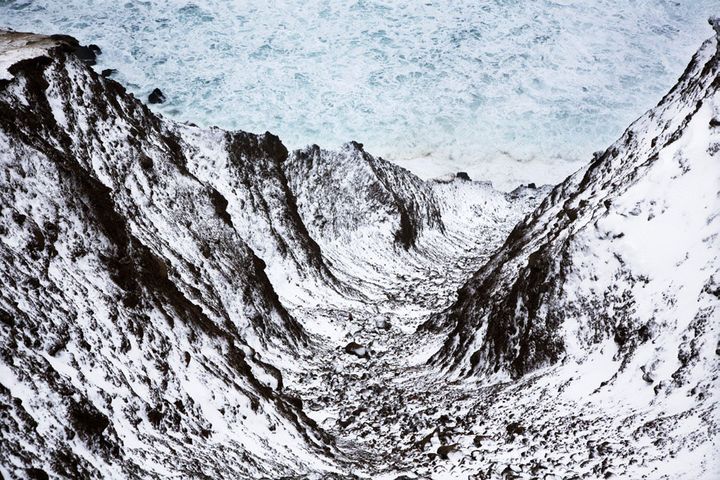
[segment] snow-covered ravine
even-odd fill
[[[506,194],[461,172],[426,181],[352,141],[333,151],[314,145],[290,153],[278,137],[174,122],[152,112],[115,80],[98,74],[88,65],[99,53],[69,37],[0,32],[0,473],[3,478],[179,478],[596,479],[714,479],[720,475],[720,363],[720,52],[720,20],[710,20],[717,34],[702,44],[672,91],[586,166],[557,186],[523,185]]]

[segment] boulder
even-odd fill
[[[438,446],[437,453],[438,457],[442,459],[447,460],[450,453],[457,451],[457,445],[455,444],[452,444],[448,445],[443,445],[439,447]]]
[[[165,102],[166,98],[162,91],[158,88],[156,88],[149,94],[148,99],[149,103],[154,104],[160,104]]]
[[[98,52],[92,48],[88,46],[80,46],[75,49],[73,53],[82,61],[87,65],[91,66],[96,64]]]
[[[389,321],[386,317],[379,317],[375,320],[375,324],[378,329],[388,330],[392,327]]]
[[[348,343],[344,349],[346,353],[354,355],[360,358],[370,358],[369,352],[367,348],[353,341]]]

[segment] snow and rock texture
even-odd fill
[[[443,276],[450,263],[467,263],[471,268],[495,248],[498,241],[507,235],[507,229],[516,223],[547,190],[522,187],[509,194],[498,192],[488,183],[465,181],[456,177],[424,181],[402,168],[366,152],[361,143],[349,142],[339,151],[327,151],[315,146],[293,152],[283,166],[300,214],[312,238],[317,241],[335,276],[354,288],[365,299],[375,293],[382,298],[388,297],[393,282],[427,281],[434,264],[437,275]],[[467,267],[451,267],[455,275],[467,275]]]
[[[290,153],[275,135],[204,129],[159,118],[114,81],[98,75],[79,59],[75,40],[5,32],[0,45],[13,45],[11,54],[0,54],[7,75],[0,80],[0,469],[3,478],[282,478],[708,478],[718,477],[718,279],[720,109],[717,38],[705,42],[676,88],[586,168],[555,188],[527,186],[506,194],[459,174],[427,182],[350,142],[334,153],[314,146]]]
[[[328,152],[314,146],[296,152],[285,167],[299,200],[306,209],[304,216],[308,219],[314,235],[325,238],[347,235],[349,240],[360,241],[364,236],[371,243],[388,244],[386,239],[372,239],[376,233],[392,235],[390,239],[407,250],[415,244],[418,237],[426,227],[442,230],[443,226],[438,204],[431,189],[426,183],[399,167],[372,156],[363,150],[363,144],[352,142],[345,145],[341,152]],[[326,196],[330,201],[318,201]]]
[[[718,418],[720,307],[720,58],[717,37],[706,41],[675,86],[654,109],[633,123],[616,143],[596,155],[591,164],[558,185],[536,210],[515,228],[501,249],[460,291],[458,301],[446,312],[433,318],[425,327],[451,330],[447,341],[431,361],[463,376],[472,374],[500,381],[519,377],[538,370],[537,383],[549,380],[548,365],[555,380],[565,375],[580,376],[558,385],[563,398],[576,397],[577,405],[601,407],[626,420],[621,430],[634,438],[645,436],[648,428],[657,429],[667,436],[657,446],[671,458],[681,449],[691,449],[717,438]],[[713,465],[717,474],[717,457],[701,448],[695,459],[698,476]],[[718,31],[718,20],[710,20]]]
[[[622,137],[605,151],[597,153],[592,162],[556,187],[537,209],[515,228],[503,247],[463,288],[447,320],[455,329],[438,358],[475,371],[493,372],[504,371],[516,377],[586,350],[588,346],[612,337],[621,348],[631,354],[637,346],[676,329],[679,336],[701,317],[712,316],[717,297],[720,220],[718,152],[720,148],[720,58],[716,37],[704,43],[674,89],[652,110],[632,124]]]
[[[3,478],[31,476],[26,467],[70,478],[103,477],[165,477],[180,472],[189,477],[235,478],[239,475],[282,474],[314,470],[327,464],[320,453],[330,449],[329,441],[300,410],[298,399],[284,395],[279,371],[262,359],[262,354],[301,353],[307,338],[301,326],[281,305],[260,261],[238,233],[221,194],[189,172],[186,151],[176,134],[113,81],[101,79],[72,54],[72,46],[62,41],[39,58],[34,50],[9,69],[14,76],[0,90],[0,199],[2,359],[2,439],[0,450]],[[247,138],[249,143],[277,145],[267,136]]]

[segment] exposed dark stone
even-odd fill
[[[455,444],[452,444],[448,445],[443,445],[439,447],[438,446],[437,453],[438,457],[442,459],[447,460],[449,454],[457,450],[457,445]]]
[[[12,213],[12,217],[15,222],[18,226],[23,226],[25,222],[27,217],[25,215],[15,211],[15,212]]]
[[[50,38],[54,40],[63,42],[70,46],[74,47],[78,47],[80,46],[79,41],[75,38],[69,35],[59,34],[53,34],[55,35],[50,35]]]
[[[462,172],[462,171],[456,173],[456,178],[461,179],[459,180],[471,181],[471,179],[468,174],[467,172]]]
[[[571,221],[575,221],[578,217],[578,209],[575,208],[565,207],[563,211],[564,211],[567,216],[570,220]]]
[[[13,316],[11,315],[7,312],[3,310],[0,310],[0,322],[10,327],[14,326],[15,322]]]
[[[147,410],[147,417],[151,424],[157,429],[161,424],[163,419],[163,415],[159,408],[151,408]]]
[[[98,410],[86,399],[83,399],[79,402],[73,402],[69,409],[70,419],[77,432],[84,434],[86,438],[90,438],[98,436],[107,428],[110,423],[108,417]]]
[[[354,355],[360,358],[370,358],[369,352],[367,348],[353,341],[348,343],[344,349],[346,353]]]
[[[259,145],[263,151],[267,152],[271,158],[280,163],[284,162],[287,158],[289,152],[277,135],[275,135],[267,131],[262,136]]]
[[[525,431],[525,427],[523,426],[518,422],[512,422],[508,424],[507,423],[506,429],[508,433],[508,434],[515,435],[520,435],[524,433]]]
[[[115,69],[110,68],[108,69],[103,69],[101,73],[102,77],[104,77],[106,78],[111,76],[117,73],[117,70]]]
[[[648,341],[652,338],[651,334],[651,330],[649,326],[647,325],[643,325],[638,331],[638,337],[641,343],[644,343]]]
[[[49,478],[48,474],[42,469],[38,468],[27,468],[26,471],[27,478],[31,480],[48,480]]]
[[[156,88],[149,94],[148,98],[148,102],[151,104],[160,104],[165,102],[166,98],[162,91],[158,88]]]
[[[97,54],[98,54],[95,50],[90,47],[84,46],[78,46],[73,52],[80,60],[87,65],[91,66],[96,64]]]
[[[343,429],[347,427],[355,421],[355,416],[351,416],[346,419],[345,420],[341,419],[338,420],[338,425]]]
[[[153,159],[146,155],[141,155],[139,158],[139,163],[142,169],[147,170],[153,169],[152,168],[154,164]]]
[[[228,203],[227,199],[219,192],[215,188],[210,188],[210,196],[212,203],[217,215],[222,219],[224,223],[231,227],[233,226],[232,219],[230,215],[227,211]]]
[[[87,467],[87,462],[82,459],[68,448],[65,448],[53,454],[53,461],[52,465],[53,469],[56,473],[60,474],[61,478],[70,478],[74,479],[85,478],[91,478],[92,476]]]

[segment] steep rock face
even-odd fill
[[[293,289],[302,283],[307,288],[307,282],[316,282],[315,289],[323,287],[343,289],[327,268],[319,246],[310,236],[298,212],[294,197],[288,185],[283,166],[288,156],[287,150],[277,137],[268,132],[262,135],[256,135],[244,132],[226,132],[216,128],[207,130],[185,125],[174,125],[182,143],[188,170],[203,182],[213,186],[218,192],[216,203],[219,209],[226,213],[233,226],[240,235],[267,264],[275,268],[268,272],[274,285],[292,302],[297,300],[293,295]]]
[[[451,328],[449,339],[431,361],[461,372],[506,373],[516,377],[567,358],[581,358],[597,344],[616,351],[619,371],[636,372],[661,391],[664,386],[688,384],[701,398],[714,381],[697,373],[715,370],[720,298],[717,293],[720,244],[720,93],[718,38],[713,38],[704,43],[676,85],[657,106],[631,125],[621,138],[586,167],[558,185],[534,212],[519,224],[495,256],[459,291],[459,299],[447,312],[434,318],[427,326]]]
[[[175,131],[112,81],[97,76],[72,53],[75,47],[65,39],[39,41],[34,35],[30,43],[46,50],[18,49],[0,86],[0,260],[0,314],[2,386],[0,390],[3,477],[18,478],[45,473],[69,477],[166,476],[168,471],[184,471],[189,477],[210,476],[214,478],[285,474],[328,467],[319,453],[328,449],[327,440],[303,414],[296,399],[285,396],[279,371],[266,360],[302,350],[307,334],[279,301],[259,259],[238,234],[221,193],[189,172],[187,152]],[[26,43],[21,34],[7,33],[2,38]],[[267,147],[267,137],[251,140]],[[275,435],[283,441],[267,444]]]
[[[425,181],[408,171],[367,153],[360,144],[351,141],[338,151],[329,151],[313,146],[292,153],[284,167],[291,191],[297,200],[298,211],[311,236],[320,246],[330,268],[343,284],[353,287],[366,304],[370,298],[383,299],[389,295],[398,299],[393,291],[412,278],[419,290],[435,291],[434,284],[444,277],[448,267],[454,277],[462,278],[477,267],[480,258],[486,258],[524,213],[534,207],[546,190],[522,188],[510,195],[497,191],[488,182],[475,182],[452,178]],[[448,298],[427,294],[428,309],[447,303]],[[417,296],[407,292],[415,302]]]
[[[340,237],[359,242],[368,237],[383,236],[387,238],[372,238],[373,242],[394,243],[407,250],[413,246],[424,229],[428,228],[444,229],[437,202],[431,189],[419,178],[402,168],[368,154],[360,143],[352,142],[347,144],[338,152],[327,151],[315,146],[294,152],[284,167],[292,190],[297,196],[298,204],[312,234],[320,238],[333,239]],[[320,196],[329,200],[325,202],[319,201]]]

